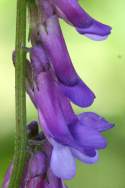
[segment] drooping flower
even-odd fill
[[[63,90],[67,96],[69,98],[76,104],[82,107],[86,107],[90,106],[93,102],[95,98],[94,94],[88,87],[80,78],[76,72],[74,68],[67,49],[61,30],[57,16],[53,14],[53,11],[49,11],[50,15],[45,8],[49,6],[51,8],[50,4],[48,4],[48,1],[41,1],[41,3],[39,6],[42,10],[43,22],[42,20],[40,25],[39,23],[39,27],[35,28],[35,32],[33,29],[32,35],[36,37],[30,37],[35,39],[36,40],[36,44],[35,45],[33,41],[33,46],[31,60],[34,59],[34,60],[38,59],[37,62],[40,62],[39,58],[41,57],[42,60],[46,62],[48,61],[51,66],[52,66],[58,80],[59,80]],[[42,54],[46,54],[48,60],[46,60],[46,57]],[[39,35],[37,36],[33,33],[38,33]],[[40,65],[36,65],[38,66],[38,67],[40,71]],[[43,49],[44,48],[42,51],[41,47],[41,45]],[[30,90],[31,94],[33,93]]]
[[[101,132],[112,128],[112,124],[111,124],[103,118],[92,112],[86,112],[78,115],[74,113],[69,100],[82,107],[88,107],[93,103],[95,96],[93,93],[80,78],[76,72],[71,61],[61,30],[59,23],[59,17],[62,18],[74,26],[78,32],[86,36],[95,40],[101,40],[106,38],[110,34],[111,28],[91,18],[79,5],[76,0],[39,0],[31,2],[36,5],[33,13],[32,11],[33,5],[30,11],[32,16],[31,20],[32,24],[30,26],[31,32],[29,37],[31,41],[32,47],[29,51],[30,53],[30,60],[27,60],[26,81],[26,88],[31,99],[38,111],[40,125],[44,132],[44,136],[39,134],[37,122],[33,122],[28,127],[28,131],[29,146],[31,143],[31,148],[32,154],[27,162],[20,188],[66,188],[63,182],[63,179],[70,179],[76,174],[76,167],[75,160],[77,159],[85,163],[93,164],[98,160],[98,151],[105,148],[107,144],[106,139],[101,134]],[[12,173],[13,162],[8,169],[3,185],[3,188],[7,188],[10,181],[10,177]],[[39,140],[42,148],[41,150],[35,145]],[[43,142],[43,138],[47,145]],[[48,139],[49,143],[44,138]],[[61,169],[60,166],[60,160],[61,162]]]
[[[83,10],[81,8],[75,0],[52,0],[37,0],[38,16],[38,21],[32,29],[31,36],[31,40],[32,48],[29,50],[30,54],[30,61],[28,61],[30,70],[26,79],[27,81],[27,90],[38,111],[40,125],[43,130],[46,137],[52,146],[50,161],[50,170],[53,175],[58,177],[57,182],[62,182],[62,179],[70,179],[74,176],[76,172],[75,159],[78,159],[86,163],[95,163],[98,159],[98,151],[105,148],[107,144],[106,139],[101,134],[101,132],[112,128],[112,124],[111,124],[103,118],[92,112],[86,112],[79,115],[75,114],[70,104],[70,100],[81,107],[86,107],[92,104],[95,97],[93,93],[80,78],[77,74],[72,63],[63,37],[59,23],[59,17],[64,19],[76,27],[79,32],[92,39],[101,40],[105,38],[109,35],[111,28],[98,22],[93,19]],[[62,164],[60,169],[58,168],[61,160]],[[47,185],[47,187],[53,187],[51,186]]]
[[[51,167],[56,176],[63,178],[71,178],[75,173],[75,164],[73,161],[73,156],[85,162],[90,163],[94,163],[97,159],[97,150],[105,148],[107,144],[106,140],[100,135],[99,131],[95,128],[95,124],[101,127],[103,132],[102,124],[105,130],[112,127],[108,122],[101,118],[97,115],[92,113],[82,115],[85,116],[85,121],[83,117],[81,122],[79,117],[73,113],[70,105],[68,100],[62,95],[58,86],[52,79],[50,74],[44,73],[38,79],[39,84],[36,86],[40,89],[34,91],[37,104],[37,108],[38,110],[40,123],[46,135],[54,148],[52,154]],[[60,171],[58,173],[58,166],[60,161],[60,157],[65,160]],[[87,124],[86,119],[91,122]],[[41,84],[41,79],[43,81]],[[93,119],[93,115],[95,118]]]
[[[111,27],[107,25],[103,24],[102,23],[97,21],[87,14],[85,10],[80,6],[77,0],[49,0],[55,8],[57,13],[59,17],[64,19],[65,20],[69,23],[73,25],[80,34],[84,34],[85,36],[91,38],[89,39],[98,40],[102,40],[106,39],[111,32]]]
[[[56,75],[55,73],[55,79],[57,79],[60,84],[61,89],[64,94],[74,103],[82,107],[86,107],[92,104],[94,100],[95,96],[93,93],[81,79],[77,76],[76,79],[76,83],[72,84],[74,85],[69,85],[62,82],[57,76],[57,73],[59,75],[60,75],[58,70]],[[55,71],[55,69],[53,69],[53,64],[50,62],[52,62],[49,58],[49,56],[40,44],[36,44],[31,50],[30,56],[31,56],[31,64],[33,64],[32,66],[36,66],[37,66],[35,71],[36,76],[40,71],[42,68],[44,72],[50,66],[53,70],[54,73]],[[62,61],[60,65],[58,62],[58,59],[57,61],[57,65],[58,63],[60,68],[61,66],[62,63],[62,69],[64,65],[66,69],[65,62],[65,58],[63,63],[63,56],[60,60]],[[67,74],[68,77],[68,73],[66,73],[65,75],[65,71],[63,75],[62,73],[64,79],[66,79],[66,74]],[[28,89],[29,87],[28,91],[33,95],[32,91],[29,86]],[[45,55],[48,56],[48,60],[45,56]],[[62,52],[64,51],[60,50],[61,53],[64,53]],[[56,56],[56,50],[55,52],[55,58]],[[35,65],[32,62],[35,62],[36,65]],[[41,65],[40,63],[41,61]],[[46,61],[46,65],[45,63]],[[72,66],[71,67],[72,69]],[[60,70],[61,72],[61,69]],[[68,81],[68,78],[67,79]]]
[[[51,159],[51,168],[54,174],[60,178],[67,179],[72,178],[75,174],[76,169],[75,164],[75,158],[80,160],[86,163],[95,163],[98,158],[98,154],[97,150],[104,149],[107,144],[106,140],[101,136],[100,132],[104,131],[108,129],[112,128],[112,125],[98,115],[92,112],[84,113],[77,115],[74,113],[68,99],[65,94],[62,90],[62,86],[56,77],[55,73],[51,66],[52,65],[48,66],[48,60],[47,63],[47,67],[45,70],[45,59],[40,58],[40,60],[31,58],[31,62],[33,69],[33,74],[37,75],[34,79],[34,98],[36,103],[36,107],[38,111],[40,124],[45,134],[49,141],[53,146],[52,154]],[[41,72],[37,72],[37,65],[40,65]],[[62,166],[60,170],[58,168],[61,159],[62,162]]]

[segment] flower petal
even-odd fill
[[[105,25],[95,20],[93,20],[92,25],[87,28],[78,28],[78,27],[76,28],[79,33],[82,34],[83,34],[87,37],[93,40],[99,41],[104,40],[106,39],[111,32],[111,27],[110,27],[107,25]]]
[[[70,127],[70,130],[73,136],[77,143],[78,143],[82,146],[87,147],[91,147],[97,149],[101,149],[105,148],[107,144],[106,139],[101,136],[98,131],[97,131],[90,127],[87,127],[79,123],[77,124],[74,126],[73,125],[71,129]]]
[[[75,160],[69,148],[60,144],[56,143],[54,147],[52,152],[51,163],[51,168],[53,172],[56,176],[61,178],[64,179],[70,179],[74,177],[76,172],[76,167]],[[61,162],[61,166],[60,168],[60,164]]]
[[[95,97],[94,93],[93,93],[81,79],[79,79],[78,83],[76,85],[72,86],[68,86],[61,84],[61,87],[64,93],[72,102],[81,107],[86,107],[90,106],[93,102]]]
[[[46,53],[42,46],[38,43],[39,44],[37,44],[33,47],[30,49],[30,58],[33,71],[37,76],[40,72],[44,71],[47,71],[50,67],[48,58]]]
[[[67,49],[63,36],[61,30],[57,16],[53,16],[48,19],[47,18],[46,24],[45,26],[41,25],[39,29],[40,31],[40,39],[42,43],[48,54],[48,56],[53,66],[54,66],[55,72],[58,78],[63,84],[70,85],[75,85],[78,81],[78,76],[73,66],[69,55]]]
[[[100,132],[105,131],[112,128],[113,126],[113,124],[110,124],[107,120],[100,116],[95,113],[91,112],[84,112],[86,113],[81,113],[78,117],[81,123],[88,127],[94,128],[95,129]]]
[[[92,156],[86,155],[86,154],[79,151],[75,149],[72,149],[72,153],[76,159],[80,160],[82,162],[86,163],[91,164],[95,163],[98,159],[98,151],[96,151],[94,156]]]
[[[45,48],[48,53],[48,57],[50,58],[50,61],[54,67],[55,72],[57,77],[61,84],[65,94],[76,104],[80,105],[78,106],[86,107],[92,104],[94,100],[95,97],[93,93],[85,84],[79,77],[76,72],[73,66],[67,50],[59,24],[56,16],[53,16],[47,20],[47,24],[46,25],[47,29],[47,33],[43,25],[40,28],[40,39],[43,43],[44,48]],[[57,52],[58,50],[58,54]]]
[[[64,19],[76,27],[80,27],[80,28],[89,26],[91,22],[91,18],[79,5],[77,1],[78,0],[50,0],[55,6],[60,17]]]
[[[77,0],[51,0],[55,6],[57,10],[58,15],[62,18],[70,23],[74,26],[76,27],[77,31],[81,34],[83,34],[91,39],[96,40],[103,40],[107,38],[107,37],[111,32],[111,27],[110,27],[107,25],[101,23],[97,21],[87,14],[85,10],[78,4]]]
[[[65,104],[65,98],[63,94],[61,93],[57,83],[53,79],[51,72],[44,72],[39,75],[37,80],[38,86],[34,89],[36,104],[37,102],[37,107],[39,114],[40,125],[41,125],[46,135],[53,137],[60,141],[63,141],[67,143],[71,140],[73,139],[70,133],[69,129],[67,125],[67,122],[70,122],[71,119],[74,119],[74,115],[72,112],[70,107],[66,108],[64,108],[63,104],[63,100]],[[66,114],[69,114],[69,117],[66,117]],[[64,110],[64,109],[66,109],[65,113]]]

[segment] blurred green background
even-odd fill
[[[125,188],[125,182],[125,130],[124,126],[125,118],[125,56],[125,23],[124,25],[125,13],[124,9],[125,5],[125,0],[107,0],[103,1],[97,0],[82,0],[81,3],[88,12],[94,17],[99,20],[112,26],[113,28],[112,34],[106,41],[100,42],[94,42],[80,35],[70,26],[63,22],[61,22],[68,48],[75,67],[79,74],[95,93],[96,97],[95,103],[89,108],[84,110],[92,110],[107,118],[107,119],[116,124],[116,127],[105,134],[105,135],[109,141],[109,144],[106,150],[100,152],[100,159],[97,164],[90,166],[78,162],[77,175],[73,180],[68,182],[70,188]],[[11,59],[11,53],[14,48],[15,24],[16,0],[11,1],[5,0],[0,0],[0,75],[0,89],[1,87],[0,96],[0,185],[6,170],[6,169],[12,158],[14,147],[15,119],[14,102],[14,70]],[[27,104],[28,110],[27,115],[29,121],[37,117],[36,111],[30,102],[29,98],[27,98]],[[75,111],[80,113],[83,109],[74,106]]]

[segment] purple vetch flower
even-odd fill
[[[75,85],[78,81],[78,76],[74,68],[69,55],[67,49],[63,36],[61,30],[57,16],[53,15],[47,19],[45,25],[41,24],[39,28],[39,35],[40,33],[39,39],[42,43],[43,46],[47,53],[48,57],[53,65],[54,67],[55,72],[59,80],[63,83],[67,85]]]
[[[55,8],[59,17],[64,19],[65,20],[69,23],[73,25],[80,34],[84,34],[87,37],[94,40],[102,40],[106,39],[111,32],[111,27],[107,25],[103,24],[102,23],[97,21],[87,14],[85,10],[81,8],[77,0],[49,0]]]
[[[85,13],[78,5],[75,0],[67,1],[67,5],[66,10],[64,6],[65,1],[50,1],[38,0],[37,3],[38,9],[41,10],[43,18],[39,24],[38,22],[38,28],[32,29],[32,37],[35,36],[32,45],[33,46],[30,51],[31,68],[32,68],[30,75],[32,74],[32,84],[29,86],[33,94],[31,97],[38,111],[40,125],[43,130],[46,137],[53,147],[50,162],[50,169],[54,176],[63,179],[70,179],[74,176],[76,172],[75,159],[79,159],[83,162],[91,164],[96,162],[98,159],[98,150],[106,148],[107,143],[106,139],[101,135],[101,132],[112,128],[112,125],[107,121],[96,114],[91,112],[83,113],[79,115],[75,114],[71,106],[69,99],[77,105],[84,107],[91,105],[95,97],[91,90],[84,83],[77,74],[72,64],[61,30],[59,23],[58,16],[53,10],[54,6],[60,15],[74,25],[79,31],[87,36],[98,39],[106,38],[110,32],[110,28],[94,20]],[[60,169],[60,160],[62,162],[62,166]],[[69,14],[67,9],[67,8],[69,9]],[[34,32],[38,34],[34,35]]]
[[[90,105],[93,101],[95,96],[94,96],[93,92],[89,89],[83,81],[77,76],[77,80],[76,84],[72,85],[73,86],[67,85],[66,85],[59,80],[57,76],[56,78],[55,72],[52,66],[53,66],[51,62],[48,57],[46,52],[40,44],[36,44],[31,50],[30,52],[31,66],[33,70],[35,77],[41,72],[39,71],[43,71],[44,72],[48,70],[46,69],[51,69],[51,72],[53,72],[54,79],[56,79],[60,86],[60,88],[65,95],[73,102],[78,105],[82,107],[86,107]],[[31,88],[33,87],[28,85],[27,83],[28,88],[30,88],[26,90],[29,91],[30,91],[29,94],[31,97],[33,102],[35,102],[34,95],[34,94]],[[32,94],[32,95],[30,94],[31,92]],[[27,78],[26,80],[28,80]],[[31,76],[31,73],[30,74]]]
[[[42,54],[45,53],[48,58],[49,63],[50,63],[54,70],[59,82],[60,82],[60,86],[62,83],[62,89],[67,96],[69,98],[76,104],[82,107],[87,107],[91,105],[93,103],[95,96],[94,94],[80,78],[77,74],[73,66],[69,55],[66,46],[60,27],[57,17],[58,16],[50,16],[46,21],[45,27],[44,25],[40,25],[40,35],[39,39],[44,47],[44,52],[41,48],[40,50],[41,46],[37,51],[34,49],[32,54],[34,54],[31,56],[36,56],[42,59],[42,60],[45,59]],[[39,63],[40,63],[39,59],[37,57],[37,62],[39,61]],[[34,61],[36,61],[36,58],[34,58]],[[41,49],[41,54],[40,52]]]
[[[52,65],[47,58],[45,51],[42,47],[41,44],[37,44],[36,46],[31,49],[30,56],[31,61],[30,64],[32,72],[29,74],[33,74],[33,87],[31,84],[33,95],[33,101],[35,101],[35,105],[38,111],[40,123],[43,129],[46,136],[53,147],[50,165],[51,165],[51,169],[55,176],[59,176],[57,178],[68,179],[72,178],[75,174],[76,169],[75,164],[75,158],[80,160],[83,162],[91,164],[96,162],[98,158],[98,150],[105,148],[107,144],[106,140],[101,136],[100,132],[108,129],[113,127],[107,121],[94,113],[90,112],[85,113],[78,115],[74,113],[68,99],[63,90],[62,84],[57,78],[53,69]],[[62,162],[62,168],[59,170],[58,168],[61,159]]]
[[[36,102],[36,106],[38,111],[40,124],[42,127],[46,136],[53,147],[51,159],[51,168],[53,173],[60,178],[64,179],[68,179],[72,178],[75,174],[76,169],[75,164],[75,158],[80,160],[86,163],[95,163],[98,158],[98,154],[97,150],[103,149],[107,146],[107,141],[101,136],[100,132],[109,129],[113,126],[104,119],[92,112],[80,114],[81,115],[76,115],[73,111],[69,101],[62,91],[60,84],[55,77],[53,70],[50,67],[49,69],[38,74],[37,75],[34,86],[34,97]],[[60,161],[62,161],[62,166],[60,170],[58,169],[59,167]],[[32,63],[38,63],[33,61],[32,61]]]
[[[103,131],[108,129],[112,127],[108,122],[97,115],[92,113],[89,113],[78,116],[74,114],[68,100],[61,94],[57,85],[53,82],[50,76],[50,72],[48,75],[44,73],[40,77],[38,81],[39,83],[38,88],[40,89],[35,89],[35,96],[37,104],[37,108],[38,110],[40,123],[46,135],[53,146],[52,156],[51,161],[51,168],[56,176],[66,179],[72,178],[75,174],[75,164],[74,157],[86,163],[95,163],[98,158],[98,154],[97,150],[105,148],[107,144],[106,140],[102,137],[99,130]],[[60,161],[62,161],[62,166],[60,170],[58,169],[59,167]],[[43,81],[41,84],[41,79]]]

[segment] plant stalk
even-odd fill
[[[24,172],[26,162],[27,158],[27,143],[26,124],[26,96],[25,85],[26,65],[26,54],[24,48],[22,48],[26,46],[26,0],[17,0],[17,7],[16,26],[16,42],[15,46],[16,54],[15,73],[15,93],[16,123],[16,134],[15,145],[14,164],[13,170],[10,181],[9,188],[19,188],[21,184],[21,182]]]

